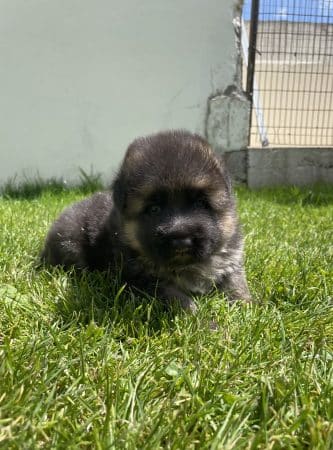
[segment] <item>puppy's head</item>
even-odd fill
[[[129,146],[122,165],[113,185],[113,193],[115,205],[120,214],[126,244],[156,264],[168,267],[177,267],[204,261],[217,252],[226,241],[232,238],[237,226],[234,211],[234,207],[229,178],[222,160],[217,157],[204,139],[197,135],[182,131],[169,131],[138,139]]]

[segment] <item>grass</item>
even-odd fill
[[[228,306],[216,292],[201,300],[197,317],[178,316],[172,317],[161,310],[157,300],[130,297],[117,279],[111,281],[106,274],[85,274],[80,277],[57,269],[36,268],[36,259],[49,225],[61,209],[96,187],[94,183],[79,189],[66,190],[54,182],[41,188],[36,183],[15,190],[11,185],[3,189],[0,208],[0,447],[7,449],[84,449],[333,449],[333,312],[332,308],[333,260],[333,187],[323,186],[309,189],[287,188],[252,192],[245,189],[237,189],[239,208],[246,237],[247,269],[250,286],[257,303],[252,306]],[[218,322],[219,332],[211,332],[207,324],[212,317]]]

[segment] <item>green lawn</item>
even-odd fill
[[[237,190],[239,209],[246,237],[247,269],[250,287],[258,303],[252,306],[228,306],[217,293],[201,300],[197,317],[171,316],[161,311],[157,300],[130,297],[116,279],[110,281],[105,274],[86,274],[80,277],[55,269],[36,268],[36,259],[50,223],[64,206],[84,196],[88,189],[66,191],[51,185],[49,189],[22,188],[19,192],[7,187],[0,203],[0,448],[19,449],[96,449],[333,449],[333,186],[301,190],[293,188],[252,192],[242,188]],[[212,317],[219,325],[219,331],[212,333],[207,325]]]

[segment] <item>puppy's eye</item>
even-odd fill
[[[206,199],[202,197],[198,197],[200,198],[195,199],[193,203],[193,207],[199,209],[207,208],[208,206]]]
[[[161,211],[161,207],[159,205],[155,204],[148,206],[147,212],[152,215],[156,215],[160,213]]]

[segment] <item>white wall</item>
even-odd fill
[[[103,172],[108,180],[117,167],[128,144],[134,137],[161,129],[184,127],[204,134],[208,97],[234,83],[236,68],[235,40],[233,26],[233,0],[28,0],[0,0],[0,183],[16,175],[34,176],[37,172],[44,177],[62,177],[72,180],[78,175],[78,166],[89,172],[92,166],[96,172]]]

